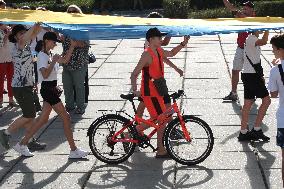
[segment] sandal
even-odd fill
[[[155,158],[158,159],[171,159],[171,156],[167,153],[168,154],[164,154],[162,155],[156,154]]]

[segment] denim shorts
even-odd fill
[[[282,148],[284,148],[284,128],[278,128],[277,131],[276,141],[277,145],[278,146]]]

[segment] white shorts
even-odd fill
[[[239,47],[237,47],[235,55],[233,62],[233,70],[236,70],[241,71],[243,69],[244,61],[244,49],[242,49]]]

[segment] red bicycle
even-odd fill
[[[151,147],[155,152],[156,150],[150,142],[150,140],[162,125],[157,123],[167,122],[173,114],[177,115],[166,127],[163,138],[164,145],[170,157],[180,164],[187,165],[195,165],[205,160],[210,154],[213,148],[214,143],[214,139],[212,131],[208,124],[200,118],[190,115],[182,115],[176,101],[185,93],[181,90],[170,95],[173,100],[173,105],[162,114],[155,118],[146,120],[137,116],[134,100],[135,96],[133,94],[121,95],[121,99],[129,100],[132,104],[135,114],[134,119],[132,116],[132,120],[117,114],[107,114],[100,117],[93,122],[88,130],[89,142],[90,147],[94,156],[103,162],[110,164],[118,164],[127,160],[134,152],[136,145],[142,148],[146,148]],[[142,136],[138,134],[135,126],[145,124],[153,128],[152,132],[150,134]],[[182,131],[181,132],[182,137],[172,137],[176,134],[176,130]],[[126,115],[131,116],[126,113]]]

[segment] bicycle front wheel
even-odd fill
[[[210,154],[213,148],[214,142],[213,134],[211,129],[207,123],[199,118],[193,116],[187,115],[183,115],[183,119],[185,123],[185,126],[189,133],[192,141],[188,141],[184,138],[179,118],[177,118],[170,122],[165,131],[164,138],[164,143],[167,150],[170,156],[176,161],[181,164],[186,165],[195,165],[200,163],[204,161]],[[181,137],[174,137],[177,131],[181,132]]]
[[[113,142],[111,139],[113,135],[125,126],[131,122],[122,116],[114,114],[110,114],[102,117],[98,119],[100,121],[95,121],[91,126],[89,133],[89,144],[92,152],[96,158],[103,162],[110,164],[117,164],[121,163],[125,161],[133,154],[136,144],[132,142]],[[130,139],[134,139],[135,131],[132,125],[129,125],[124,132],[124,133],[117,137],[117,139],[121,139],[125,138]],[[127,133],[127,136],[124,135]]]

